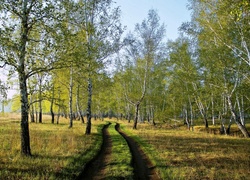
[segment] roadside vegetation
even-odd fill
[[[93,122],[93,130],[91,135],[83,135],[84,130],[86,125],[81,123],[80,121],[74,121],[75,125],[74,128],[68,128],[68,119],[61,119],[59,124],[50,124],[50,117],[44,115],[44,120],[42,124],[38,123],[30,123],[30,127],[32,151],[33,156],[29,157],[22,157],[20,151],[20,131],[19,124],[20,126],[19,115],[8,114],[10,115],[1,115],[0,120],[0,139],[1,143],[0,148],[0,175],[1,179],[73,179],[82,171],[84,164],[90,160],[98,152],[102,142],[101,129],[104,122]]]
[[[122,127],[124,131],[132,136],[142,147],[156,167],[157,171],[162,179],[248,179],[250,174],[249,165],[250,167],[250,148],[250,140],[245,138],[235,137],[222,135],[216,135],[202,131],[188,131],[186,127],[182,126],[177,128],[173,128],[165,125],[155,127],[150,124],[140,124],[141,129],[135,130],[132,129],[132,124],[128,123],[124,123]]]

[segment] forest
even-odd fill
[[[0,119],[0,133],[6,135],[15,131],[18,135],[14,138],[20,141],[16,148],[22,158],[37,157],[39,153],[34,142],[37,134],[43,133],[45,128],[50,133],[55,131],[68,133],[65,137],[77,133],[78,141],[88,142],[86,146],[86,151],[101,144],[98,134],[106,121],[112,122],[110,126],[118,131],[109,131],[112,137],[123,135],[118,126],[129,135],[134,134],[135,138],[141,137],[138,142],[145,146],[146,153],[152,153],[146,142],[153,143],[153,147],[161,149],[158,141],[161,136],[169,138],[175,135],[174,131],[185,130],[180,132],[182,143],[192,145],[194,139],[201,139],[209,141],[211,134],[218,136],[218,140],[212,138],[215,144],[232,143],[232,141],[244,150],[239,150],[244,156],[238,158],[247,158],[244,165],[249,166],[249,150],[245,150],[249,144],[250,131],[250,73],[250,0],[189,0],[187,7],[191,12],[191,22],[183,22],[179,29],[179,37],[175,40],[166,40],[166,27],[160,20],[157,10],[150,9],[147,16],[143,21],[136,24],[133,31],[125,34],[126,25],[121,24],[120,18],[122,13],[119,7],[115,7],[115,0],[62,0],[58,1],[48,0],[44,1],[28,0],[4,0],[0,5],[0,67],[1,71],[7,72],[7,81],[0,79],[0,100],[3,106],[10,101],[12,105],[12,111],[19,116],[14,118],[19,125],[10,125],[6,119],[13,116],[1,114]],[[188,177],[178,171],[179,175],[175,174],[174,170],[169,170],[167,175],[157,170],[163,179],[172,177],[179,178]],[[14,95],[11,101],[6,98],[9,87],[17,88],[19,94]],[[191,178],[218,179],[219,174],[214,174],[208,177],[201,174]],[[168,166],[178,166],[178,161],[169,162]],[[1,154],[13,145],[9,144],[8,147],[2,146]],[[130,140],[124,135],[126,141],[117,139],[113,140],[125,143]],[[167,136],[165,129],[170,129],[173,135]],[[249,176],[249,170],[243,173],[243,178]],[[157,159],[156,150],[150,158]],[[0,176],[7,177],[5,173],[0,169]],[[199,130],[193,139],[188,137]],[[151,138],[146,132],[155,134]],[[229,178],[228,172],[220,172],[228,175],[225,179]],[[31,152],[34,144],[35,154]],[[119,122],[115,128],[113,122]],[[229,139],[236,135],[238,139]]]

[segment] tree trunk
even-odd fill
[[[138,101],[135,105],[135,115],[134,120],[133,129],[137,129],[138,118],[139,114],[139,108],[140,104]]]
[[[32,102],[33,100],[33,96],[31,93],[30,98],[30,116],[31,122],[35,122],[34,108],[34,106]]]
[[[85,123],[84,118],[81,111],[79,112],[80,118],[82,123]]]
[[[154,126],[156,125],[154,115],[154,109],[151,105],[150,110],[151,114],[150,112],[151,115],[152,123]]]
[[[222,134],[228,135],[227,134],[228,129],[226,130],[223,118],[221,121],[221,125],[220,132]]]
[[[198,107],[203,118],[203,119],[205,126],[206,130],[209,126],[208,125],[207,114],[205,109],[201,101],[199,100],[197,101],[196,99]]]
[[[190,96],[189,95],[189,99],[190,113],[190,125],[192,129],[192,131],[194,131],[193,122],[193,109]]]
[[[188,128],[189,131],[190,129],[190,125],[188,117],[188,113],[187,104],[184,109],[185,117],[185,122]]]
[[[39,123],[42,123],[42,77],[39,77]]]
[[[212,95],[211,102],[212,108],[211,106],[212,110],[212,123],[214,127],[215,125],[215,121],[214,108],[214,102],[213,93]]]
[[[229,122],[228,127],[226,131],[226,135],[227,133],[229,136],[230,132],[232,123],[232,117],[231,117]]]
[[[53,110],[52,106],[53,108],[52,104],[50,108],[51,116],[51,123],[54,124],[55,119],[55,115],[53,111]]]
[[[73,89],[73,68],[71,65],[70,72],[70,80],[69,95],[69,113],[70,119],[69,128],[72,128],[73,126],[73,110],[72,105],[73,107],[72,103]]]
[[[91,113],[92,97],[92,81],[90,77],[88,79],[88,98],[87,109],[86,113],[87,117],[87,124],[85,134],[90,134],[91,132],[91,118],[92,114]]]
[[[231,112],[232,116],[236,123],[239,129],[242,133],[244,136],[244,137],[248,138],[250,137],[249,133],[244,125],[242,124],[241,123],[238,116],[237,115],[233,106],[232,105],[231,96],[229,95],[227,96],[228,106]]]
[[[81,118],[82,123],[84,123],[84,119],[82,113],[80,109],[79,100],[79,90],[80,92],[79,88],[80,90],[80,85],[77,86],[76,102],[76,105],[77,113],[80,121]]]
[[[35,112],[36,115],[36,119],[35,117],[36,120],[36,124],[38,121],[38,113],[36,108],[36,114]]]
[[[30,141],[29,131],[28,114],[29,109],[28,104],[28,100],[27,89],[25,73],[23,72],[22,74],[20,71],[19,76],[20,91],[21,99],[21,152],[22,154],[27,156],[31,156]]]
[[[236,100],[238,108],[240,121],[241,121],[241,124],[245,126],[245,123],[243,109],[243,97],[242,100],[242,106],[241,108],[241,103],[239,102],[239,98],[237,94],[236,95]]]
[[[31,105],[30,114],[31,122],[34,123],[35,121],[34,107],[35,106]]]
[[[21,104],[21,153],[26,156],[31,156],[30,141],[29,128],[28,115],[29,107],[28,103],[27,82],[27,78],[25,72],[25,60],[26,46],[28,39],[28,33],[29,29],[28,24],[28,20],[27,13],[28,15],[27,4],[27,0],[24,0],[22,6],[22,12],[21,17],[22,15],[21,24],[21,34],[19,63],[17,71],[18,71],[19,81],[20,92]]]

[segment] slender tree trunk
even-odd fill
[[[152,122],[154,126],[156,125],[154,117],[154,109],[151,105],[150,109],[151,113],[150,112],[151,116]]]
[[[31,120],[29,121],[34,122],[35,122],[34,108],[34,106],[32,102],[33,100],[33,96],[31,93],[30,98],[30,116]]]
[[[193,109],[190,96],[189,96],[188,100],[189,99],[190,113],[190,125],[192,129],[192,131],[194,131],[193,122]]]
[[[221,126],[220,133],[223,134],[227,135],[228,133],[227,134],[228,130],[229,129],[226,129],[225,125],[225,121],[223,118],[221,121]],[[231,126],[227,127],[230,128],[230,127]]]
[[[244,97],[242,94],[241,105],[242,103],[241,114],[242,119],[241,120],[243,125],[245,126],[245,119],[244,106]]]
[[[60,107],[59,105],[58,110],[57,117],[56,124],[59,124],[60,112]]]
[[[39,123],[42,123],[42,74],[40,78],[39,76]]]
[[[226,135],[227,133],[229,136],[230,133],[232,122],[233,117],[231,117],[229,122],[228,127],[226,131]]]
[[[135,104],[135,115],[134,120],[133,129],[137,129],[138,118],[139,114],[139,109],[140,103],[139,102]]]
[[[203,118],[204,124],[206,129],[207,128],[210,127],[208,125],[207,114],[205,109],[201,101],[200,100],[196,100],[197,102],[198,107]]]
[[[243,109],[243,99],[242,97],[242,102],[241,104],[239,100],[238,94],[236,94],[236,100],[238,108],[240,121],[241,121],[241,124],[245,126],[245,123]],[[242,107],[241,106],[242,103]]]
[[[215,125],[215,121],[214,108],[214,102],[213,93],[212,96],[211,101],[212,105],[212,108],[211,106],[212,110],[212,123],[214,127]]]
[[[69,95],[69,115],[70,117],[69,128],[72,128],[73,126],[73,110],[72,105],[73,107],[72,102],[73,97],[72,99],[73,93],[73,68],[71,65],[70,72],[70,80]]]
[[[38,123],[38,114],[37,107],[35,113],[36,111],[35,115],[36,113],[36,117],[35,120],[36,118],[36,123]]]
[[[35,118],[34,109],[33,105],[31,105],[30,115],[31,121],[33,124],[35,122]]]
[[[61,111],[60,113],[61,109],[60,103],[61,104],[60,102],[61,92],[62,91],[58,90],[58,96],[59,102],[58,103],[59,105],[58,106],[57,117],[56,124],[59,124],[59,120],[61,113],[60,115]]]
[[[87,117],[87,124],[85,134],[90,134],[91,132],[91,118],[92,114],[91,113],[92,97],[92,81],[90,77],[88,79],[88,96],[87,111],[86,113]]]
[[[84,123],[84,119],[82,113],[80,109],[79,96],[80,91],[79,88],[80,90],[80,85],[78,85],[77,88],[76,101],[76,105],[77,113],[80,121],[81,118],[82,123]]]
[[[53,112],[54,98],[54,85],[52,88],[52,95],[50,108],[51,118],[51,123],[54,124],[55,119],[54,110]]]
[[[92,32],[88,31],[86,31],[86,34],[88,46],[87,45],[88,51],[88,58],[89,62],[88,67],[89,72],[88,73],[88,98],[86,114],[87,118],[87,123],[86,127],[85,134],[91,134],[91,120],[92,114],[91,110],[92,102],[92,87],[91,70],[91,62],[93,59],[93,54],[91,49],[92,45]],[[89,29],[89,23],[92,24],[93,24],[94,20],[94,11],[90,12],[90,14],[86,13],[88,12],[87,7],[85,10],[86,25],[85,23],[86,29]],[[93,10],[95,6],[95,1],[92,5],[93,5]],[[84,0],[84,3],[87,4],[87,0]],[[88,6],[84,6],[86,7]]]
[[[242,124],[241,123],[238,116],[237,115],[234,108],[232,104],[231,97],[230,95],[227,95],[228,106],[231,112],[232,116],[236,123],[238,127],[244,136],[244,137],[248,138],[250,137],[249,133],[244,125]]]
[[[189,131],[190,129],[190,125],[188,117],[188,113],[187,104],[184,109],[185,117],[185,121],[187,125],[188,129]]]
[[[26,46],[28,39],[28,33],[29,29],[28,24],[28,20],[27,13],[28,15],[27,4],[27,0],[23,0],[25,1],[22,1],[22,12],[21,17],[22,15],[21,24],[21,33],[20,50],[19,63],[18,67],[19,85],[20,89],[21,107],[21,153],[26,156],[31,156],[30,141],[29,128],[28,115],[29,107],[28,103],[27,82],[27,78],[25,72],[25,60]]]

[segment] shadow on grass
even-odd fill
[[[197,135],[192,136],[187,131],[187,136],[182,135],[178,135],[178,129],[175,135],[168,133],[164,135],[156,135],[149,137],[145,136],[144,139],[155,148],[158,154],[158,162],[157,167],[164,174],[163,178],[170,177],[176,179],[197,179],[238,179],[236,178],[245,179],[249,178],[250,171],[249,167],[250,163],[250,143],[248,139],[225,138],[223,137],[219,138],[211,136],[212,137],[197,137]]]
[[[57,179],[77,179],[77,178],[82,172],[86,165],[98,152],[101,146],[101,142],[95,142],[94,144],[94,148],[93,146],[88,149],[85,151],[71,156],[66,158],[70,158],[70,161],[67,166],[66,166],[60,170],[61,171],[55,173],[56,180]],[[101,139],[101,134],[94,133],[91,135],[96,136],[97,139]],[[88,135],[84,135],[86,136],[87,139],[88,137]]]

